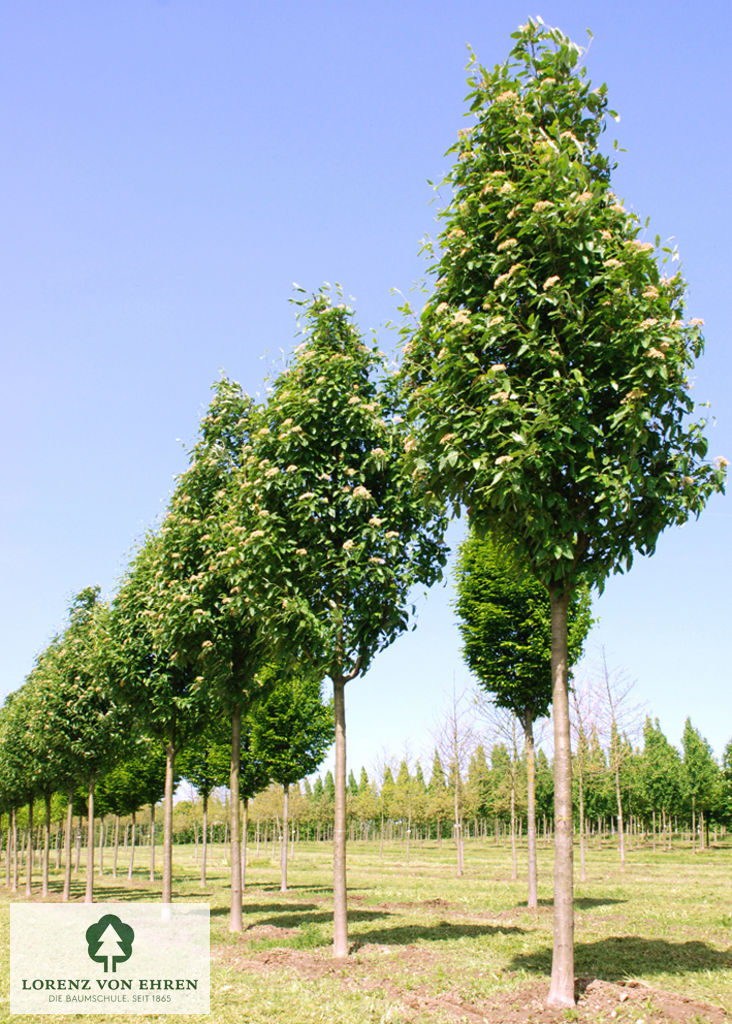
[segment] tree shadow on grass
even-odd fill
[[[624,898],[606,898],[580,897],[574,899],[574,905],[575,909],[586,910],[601,906],[626,903],[629,901]],[[550,898],[538,899],[538,905],[541,907],[553,907],[554,900]],[[522,902],[518,908],[525,908],[527,904]]]
[[[433,925],[397,925],[393,927],[359,933],[353,936],[353,947],[357,949],[367,944],[387,945],[410,945],[420,941],[432,941],[436,942],[451,941],[463,938],[476,938],[495,935],[516,934],[525,934],[525,930],[521,927],[466,924],[442,921]],[[349,914],[349,918],[357,919],[357,914]]]
[[[287,906],[288,912],[257,920],[256,925],[272,925],[282,928],[293,928],[308,924],[329,923],[333,922],[333,911],[323,912],[321,907],[316,908],[318,913],[292,914],[293,906]],[[349,910],[348,917],[349,922],[368,921],[391,916],[388,912],[383,911]]]
[[[297,911],[304,912],[320,909],[317,904],[309,903],[304,903],[300,904],[294,903],[268,903],[256,904],[244,902],[242,906],[244,916],[248,914],[266,913],[275,914],[279,913],[288,914],[292,914]],[[230,914],[230,909],[228,905],[219,907],[212,907],[210,911],[210,916],[224,916]]]
[[[131,886],[118,886],[94,885],[94,903],[105,902],[131,901],[160,898],[159,891]],[[83,900],[85,893],[85,883],[72,883],[69,892],[70,903]],[[49,886],[49,894],[60,895],[62,891],[62,887]]]
[[[618,982],[630,976],[661,974],[681,974],[732,968],[732,951],[719,951],[699,941],[673,942],[661,939],[646,939],[636,936],[615,936],[589,943],[577,943],[575,947],[575,973],[597,977],[610,982]],[[548,947],[535,953],[515,955],[509,969],[546,974],[551,972],[552,950]]]

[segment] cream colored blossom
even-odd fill
[[[387,531],[384,535],[385,539],[389,540],[400,537],[398,531]]]
[[[306,500],[315,497],[314,493],[310,491],[306,491],[308,492],[304,492],[299,496],[298,500]]]
[[[659,359],[664,359],[664,353],[658,349],[654,347],[648,350],[648,356],[652,358]]]
[[[646,318],[640,324],[641,328],[646,328],[650,327],[655,326],[658,322],[657,318]]]
[[[307,555],[307,550],[303,548],[298,548],[295,552],[299,557],[303,557]]]
[[[279,471],[276,467],[272,467],[267,470],[264,474],[266,478],[272,478],[279,475]]]
[[[546,200],[541,200],[533,204],[532,210],[534,212],[542,212],[546,210],[550,209],[554,206],[553,202]]]
[[[348,404],[351,405],[357,405],[361,403],[361,399],[357,396],[351,396],[348,400]]]
[[[446,302],[440,302],[436,308],[435,313],[439,315],[449,309],[449,304]]]
[[[349,467],[345,469],[345,474],[349,477],[353,477],[357,471],[353,468]]]
[[[590,191],[584,191],[577,196],[577,201],[580,203],[584,203],[588,201],[593,198],[593,193]]]
[[[263,427],[257,431],[257,435],[260,436],[264,436],[269,435],[271,431],[268,427]]]
[[[626,212],[624,206],[620,203],[615,203],[609,206],[609,210],[613,212],[622,214]]]
[[[497,247],[497,251],[501,252],[514,247],[518,244],[518,240],[515,238],[509,238],[501,242]]]
[[[724,469],[729,465],[729,461],[723,456],[718,456],[714,458],[713,462],[716,467],[720,469]]]
[[[498,457],[494,460],[496,465],[500,465],[512,461],[513,456],[509,455],[503,455]]]
[[[658,289],[654,286],[648,286],[642,293],[643,297],[649,299],[654,299],[658,298],[659,294]]]
[[[512,193],[514,190],[514,186],[512,182],[507,181],[499,188],[498,193],[500,195],[506,195]]]
[[[373,564],[381,565],[385,564],[385,560],[382,558],[373,556],[369,558],[369,562]]]
[[[405,439],[403,446],[406,453],[410,453],[415,450],[417,446],[417,440],[413,437],[409,437]]]
[[[546,279],[543,285],[543,290],[546,291],[551,288],[558,283],[560,279],[559,275],[553,275]]]
[[[622,266],[621,261],[615,258],[611,258],[604,261],[604,266],[608,268],[616,268]]]
[[[457,325],[465,325],[470,324],[470,317],[467,311],[463,310],[458,310],[453,314],[452,322]]]
[[[384,520],[382,517],[372,516],[368,521],[368,525],[378,528],[383,524]]]
[[[465,231],[460,228],[453,228],[447,235],[446,237],[448,240],[454,238],[460,238],[465,236]]]
[[[694,318],[689,320],[687,326],[690,327],[703,327],[705,323],[704,319],[698,318]]]
[[[442,445],[446,444],[454,439],[456,435],[453,433],[447,433],[441,437],[439,443]]]
[[[653,251],[655,247],[654,247],[653,243],[647,242],[643,242],[639,239],[632,239],[627,242],[628,245],[634,248],[639,251]]]
[[[265,530],[256,529],[250,533],[249,536],[250,539],[254,539],[265,536]]]
[[[494,98],[493,102],[496,103],[512,102],[517,99],[515,91],[508,90],[501,93]]]
[[[372,449],[370,453],[371,455],[376,457],[381,458],[386,456],[386,452],[380,447],[375,447],[377,448]]]
[[[350,551],[354,546],[354,540],[348,539],[342,544],[342,549],[346,551]]]
[[[353,492],[353,496],[360,499],[367,500],[372,498],[371,492],[363,485],[359,485],[354,488]]]
[[[498,276],[495,280],[494,285],[494,289],[498,288],[512,277],[509,271]]]
[[[495,373],[507,370],[505,364],[501,363],[497,363],[490,366],[490,371]]]
[[[289,473],[297,471],[298,467],[294,464],[289,464],[286,468],[285,472]]]
[[[508,401],[509,397],[509,393],[503,390],[499,390],[490,396],[490,400],[498,401],[504,403]]]

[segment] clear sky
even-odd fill
[[[254,393],[294,344],[291,283],[316,290],[324,280],[339,281],[355,301],[360,326],[379,330],[385,348],[394,343],[382,326],[396,314],[395,287],[406,294],[424,271],[418,240],[436,230],[429,179],[438,181],[448,166],[443,155],[461,128],[468,41],[486,66],[505,59],[516,25],[537,13],[583,44],[592,28],[588,67],[595,86],[604,81],[621,120],[612,130],[624,148],[614,190],[663,238],[677,242],[689,288],[688,314],[706,319],[707,352],[698,363],[694,395],[711,402],[710,455],[732,455],[729,238],[732,233],[729,53],[732,9],[721,0],[702,3],[548,0],[539,8],[521,3],[423,0],[253,3],[248,0],[4,0],[0,5],[0,206],[4,244],[0,256],[2,469],[0,555],[1,694],[20,686],[36,655],[62,625],[69,599],[94,582],[110,595],[138,538],[159,518],[221,368]],[[663,535],[656,554],[610,582],[594,609],[600,620],[588,647],[605,645],[609,664],[637,680],[636,694],[677,744],[687,714],[720,754],[732,734],[729,639],[732,622],[732,509],[728,498],[716,498],[699,521]],[[452,689],[468,685],[451,610],[451,580],[418,599],[417,627],[378,659],[368,677],[348,684],[349,765],[372,765],[380,749],[422,751]]]

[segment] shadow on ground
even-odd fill
[[[624,898],[606,898],[580,897],[574,899],[574,905],[575,909],[584,910],[592,909],[600,906],[621,904],[629,902]],[[553,898],[538,899],[538,905],[541,907],[553,907]],[[523,902],[517,906],[520,908],[526,908],[527,904]]]
[[[717,950],[699,941],[675,942],[659,939],[646,939],[636,936],[616,936],[590,943],[577,943],[575,947],[575,973],[591,975],[615,983],[636,975],[681,974],[732,968],[732,951]],[[549,947],[536,953],[516,955],[508,968],[546,974],[551,972],[552,951]]]
[[[361,933],[352,936],[353,948],[357,949],[368,944],[387,945],[410,945],[420,941],[432,941],[436,942],[451,941],[463,938],[475,938],[485,936],[512,934],[526,934],[523,928],[512,926],[475,925],[442,921],[433,925],[399,925]],[[349,916],[357,920],[357,913]]]

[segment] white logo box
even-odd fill
[[[80,1014],[206,1014],[210,1012],[210,930],[209,905],[196,903],[123,902],[115,903],[69,904],[12,903],[10,909],[10,1014]]]

